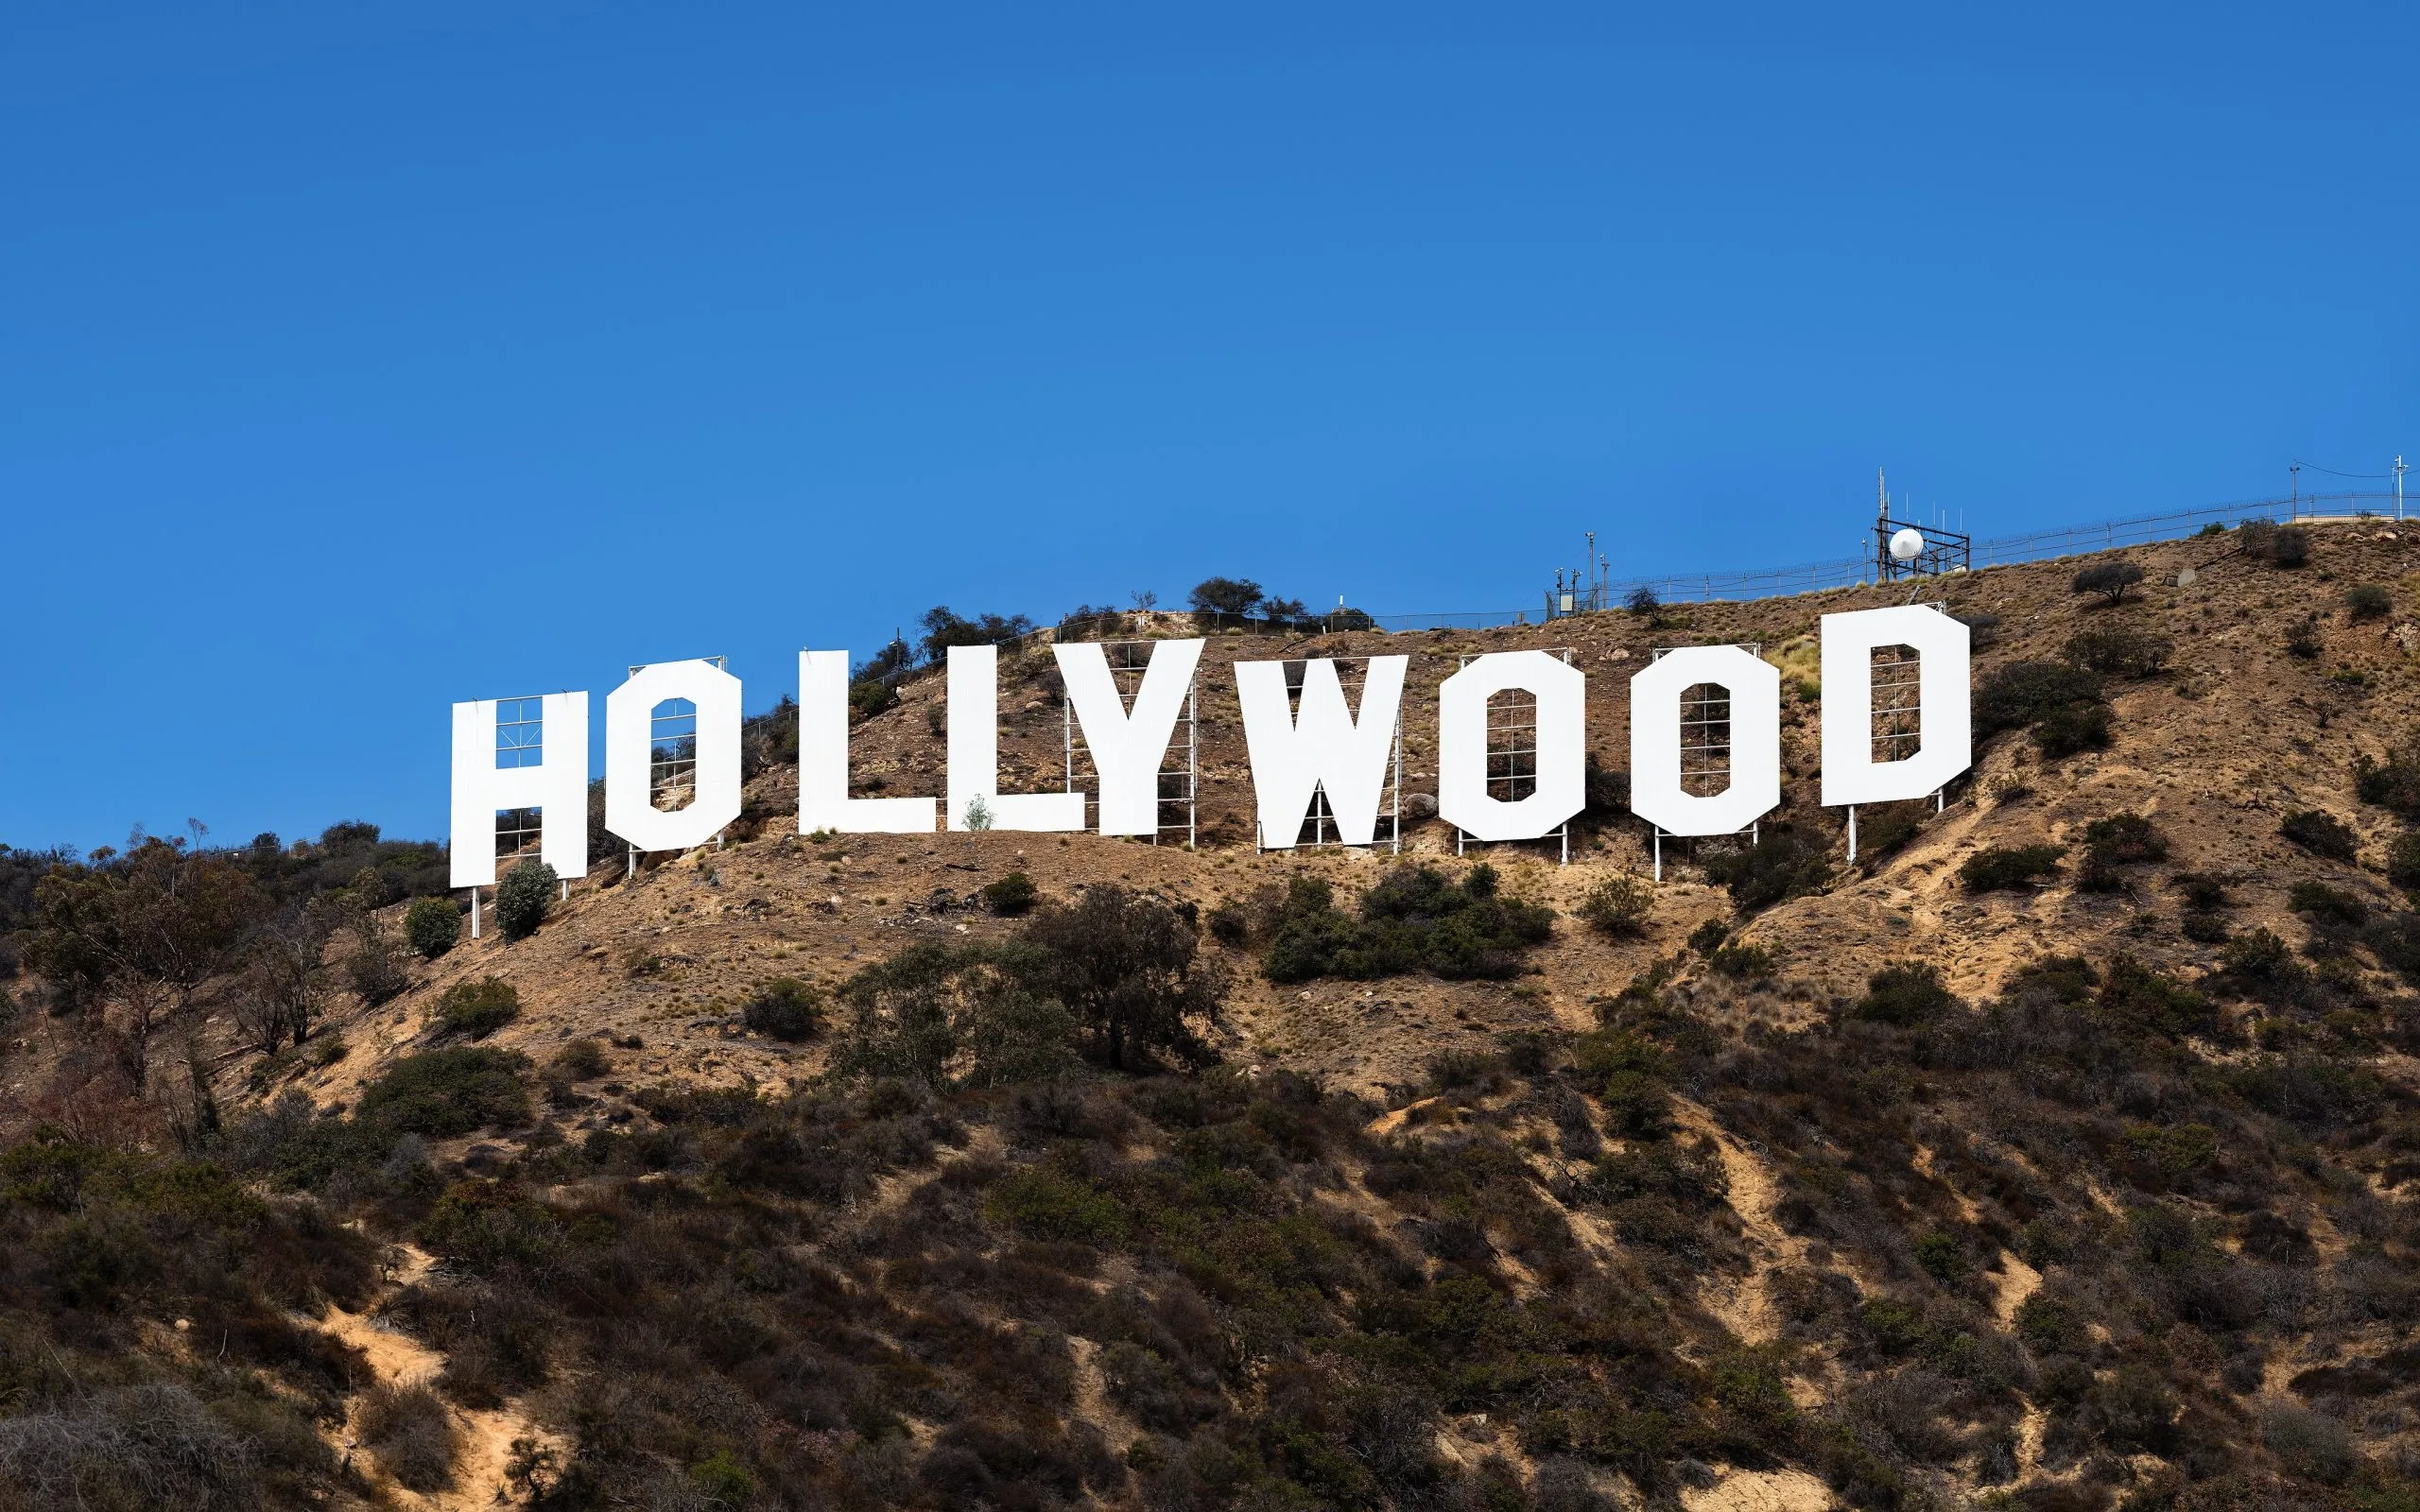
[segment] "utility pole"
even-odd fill
[[[2404,519],[2403,488],[2403,475],[2406,470],[2406,465],[2398,453],[2395,458],[2394,469],[2396,508],[2396,518],[2399,524]]]
[[[2296,460],[2290,467],[2290,474],[2291,492],[2290,503],[2290,518],[2299,518],[2298,476],[2301,464]]]

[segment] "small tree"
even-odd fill
[[[544,862],[532,860],[519,863],[508,871],[496,893],[496,921],[508,940],[518,940],[533,936],[550,911],[558,889],[558,876],[552,868]]]
[[[348,983],[367,1005],[375,1005],[390,1001],[410,986],[389,928],[373,914],[362,914],[353,922],[354,943],[344,961]]]
[[[1259,584],[1250,579],[1212,576],[1196,585],[1189,594],[1190,606],[1198,612],[1217,614],[1247,615],[1263,601],[1263,590]]]
[[[1096,1057],[1113,1069],[1125,1070],[1131,1057],[1166,1050],[1186,1064],[1203,1064],[1213,1057],[1189,1022],[1217,1019],[1225,988],[1224,973],[1215,962],[1198,962],[1195,932],[1182,914],[1153,899],[1113,885],[1096,885],[1072,906],[1050,906],[1026,926],[1023,938],[1036,953],[1023,973],[1030,991],[1061,1003],[1090,1039]]]
[[[1631,613],[1644,617],[1651,617],[1659,613],[1662,608],[1661,600],[1652,588],[1646,585],[1640,585],[1630,592],[1625,600],[1625,606]]]
[[[2289,654],[2300,660],[2315,660],[2322,654],[2325,646],[2316,614],[2307,614],[2290,625],[2284,647]]]
[[[2115,561],[2096,564],[2080,570],[2073,578],[2072,591],[2078,593],[2098,593],[2106,595],[2108,604],[2113,607],[2121,602],[2127,589],[2144,579],[2145,574],[2141,567],[2130,561]]]
[[[450,951],[458,941],[462,930],[461,911],[449,898],[424,897],[415,901],[406,912],[405,934],[411,948],[424,959],[435,960]]]

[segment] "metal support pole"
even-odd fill
[[[1659,827],[1651,827],[1653,852],[1653,879],[1660,884],[1662,877],[1661,844],[1662,833]]]
[[[1188,799],[1187,846],[1190,850],[1196,846],[1198,826],[1200,751],[1198,709],[1199,668],[1188,687],[1187,711],[1188,739]]]
[[[470,889],[471,899],[471,937],[475,941],[481,935],[480,920],[481,912],[478,890],[475,886]]]
[[[1851,804],[1848,808],[1847,830],[1847,861],[1852,864],[1857,860],[1858,847],[1857,821],[1857,807]]]
[[[1393,789],[1391,801],[1392,815],[1392,853],[1399,855],[1401,848],[1401,792],[1403,759],[1403,732],[1401,710],[1399,705],[1393,738]]]

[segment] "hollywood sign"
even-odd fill
[[[1968,627],[1927,605],[1825,614],[1821,621],[1822,804],[1851,807],[1929,796],[1971,765]],[[1739,644],[1670,649],[1631,677],[1631,809],[1665,833],[1686,836],[1739,833],[1780,803],[1780,672]],[[1578,815],[1585,804],[1585,674],[1543,650],[1482,654],[1438,689],[1437,813],[1480,842],[1539,839]],[[946,655],[946,805],[933,797],[854,797],[849,794],[848,652],[803,650],[799,666],[799,833],[908,833],[978,827],[1041,833],[1085,829],[1087,793],[1003,794],[997,790],[996,647],[953,646]],[[1263,846],[1290,849],[1320,791],[1344,844],[1373,843],[1399,719],[1409,656],[1370,656],[1357,712],[1349,705],[1333,660],[1308,659],[1292,697],[1285,661],[1234,662]],[[710,842],[741,813],[741,681],[711,661],[687,661],[643,666],[606,698],[606,825],[640,851],[685,850]],[[588,695],[576,691],[543,697],[541,761],[500,767],[495,700],[454,704],[451,882],[459,888],[493,885],[499,812],[539,809],[542,858],[565,879],[587,871]],[[1157,641],[1130,707],[1098,644],[1057,644],[1051,647],[1098,781],[1098,830],[1105,835],[1151,835],[1158,830],[1159,775],[1207,643],[1200,639]],[[1912,648],[1919,663],[1918,749],[1902,759],[1874,759],[1872,656],[1887,645]],[[1682,781],[1682,699],[1700,684],[1722,687],[1729,697],[1729,785],[1712,796],[1688,793]],[[1488,793],[1487,701],[1509,690],[1535,699],[1536,785],[1517,801]],[[673,812],[655,807],[651,784],[653,710],[676,698],[696,708],[695,785],[689,801]]]

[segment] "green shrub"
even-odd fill
[[[1744,914],[1758,911],[1792,898],[1820,893],[1830,880],[1831,864],[1824,844],[1784,824],[1765,825],[1754,844],[1747,849],[1708,858],[1703,868],[1708,880],[1727,887],[1736,909]]]
[[[2221,967],[2231,975],[2249,979],[2263,980],[2276,977],[2292,966],[2290,949],[2282,938],[2267,928],[2256,928],[2231,938],[2220,953]]]
[[[1759,980],[1769,979],[1773,973],[1773,958],[1766,948],[1752,944],[1726,944],[1708,954],[1708,964],[1719,973],[1735,978]]]
[[[2356,895],[2323,883],[2306,881],[2293,884],[2288,892],[2290,910],[2328,922],[2356,927],[2366,922],[2369,913],[2368,904]]]
[[[2037,1356],[2077,1352],[2090,1341],[2088,1318],[2072,1301],[2046,1288],[2034,1291],[2018,1308],[2014,1320],[2019,1336]]]
[[[549,1061],[548,1070],[575,1081],[591,1079],[605,1074],[611,1068],[611,1063],[599,1040],[584,1037],[566,1043]]]
[[[543,861],[526,860],[510,868],[495,892],[495,914],[498,927],[509,941],[527,938],[538,930],[556,901],[559,880],[553,868]]]
[[[749,1505],[755,1497],[757,1486],[754,1476],[726,1449],[717,1449],[704,1459],[691,1466],[687,1472],[687,1479],[692,1488],[713,1505],[735,1512]]]
[[[1002,917],[1015,917],[1028,912],[1038,898],[1038,889],[1030,878],[1023,871],[1012,871],[978,890],[988,911]]]
[[[2408,819],[2420,819],[2420,753],[2406,750],[2394,753],[2382,763],[2363,754],[2355,765],[2355,789],[2361,800],[2384,807]]]
[[[2206,1124],[2189,1123],[2168,1129],[2150,1125],[2130,1125],[2123,1137],[2127,1148],[2137,1157],[2156,1166],[2164,1177],[2174,1181],[2210,1164],[2218,1156],[2221,1142],[2216,1130]]]
[[[2183,896],[2187,908],[2196,911],[2209,911],[2229,905],[2232,900],[2226,889],[2226,879],[2212,874],[2196,872],[2179,872],[2171,878],[2170,885]]]
[[[1623,1029],[1602,1029],[1582,1036],[1574,1047],[1576,1070],[1583,1079],[1593,1082],[1605,1108],[1609,1128],[1625,1137],[1658,1138],[1669,1128],[1669,1058],[1659,1047],[1635,1032]]]
[[[415,900],[406,911],[404,923],[406,939],[411,948],[424,959],[434,960],[449,952],[458,941],[462,929],[462,911],[450,898],[424,897]]]
[[[2102,1021],[2119,1032],[2182,1035],[2208,1027],[2216,1019],[2209,998],[2122,952],[2111,959],[2096,999],[2096,1008]]]
[[[375,1386],[363,1395],[355,1422],[360,1441],[370,1449],[380,1468],[406,1489],[425,1493],[452,1487],[458,1438],[447,1407],[427,1386],[416,1384]]]
[[[1328,884],[1312,878],[1293,878],[1263,967],[1271,982],[1291,982],[1325,976],[1363,979],[1423,971],[1448,979],[1504,979],[1522,972],[1525,951],[1551,936],[1553,913],[1543,905],[1500,897],[1494,868],[1480,863],[1457,883],[1428,866],[1398,866],[1361,896],[1358,919],[1336,910]]]
[[[1228,946],[1240,947],[1250,939],[1252,919],[1246,909],[1233,902],[1222,902],[1211,909],[1204,918],[1204,926],[1213,938]]]
[[[2110,866],[2149,864],[2165,860],[2169,853],[2169,843],[2151,819],[2141,815],[2122,813],[2093,819],[2083,832],[2087,858]]]
[[[2397,886],[2409,889],[2420,888],[2420,832],[2408,832],[2392,841],[2387,853],[2386,873],[2389,881]]]
[[[528,1121],[529,1099],[521,1078],[530,1062],[523,1055],[481,1047],[455,1047],[404,1058],[364,1091],[357,1108],[359,1117],[394,1130],[441,1139],[466,1134],[486,1126],[519,1127]]]
[[[1126,1237],[1131,1226],[1126,1211],[1114,1195],[1080,1179],[1041,1164],[1025,1167],[998,1183],[985,1206],[987,1215],[1029,1238],[1099,1245],[1113,1244]]]
[[[2036,728],[2054,715],[2065,714],[2069,723],[2087,717],[2074,711],[2099,706],[2102,696],[2101,679],[2088,670],[2064,662],[2018,662],[2000,667],[1985,678],[1975,690],[1973,704],[1974,731],[1979,738],[2006,730]],[[2101,738],[2105,744],[2106,729],[2104,711]]]
[[[479,1040],[516,1019],[521,1009],[516,988],[493,975],[476,980],[458,982],[441,993],[437,1005],[437,1025],[442,1035]]]
[[[1918,1265],[1937,1280],[1945,1283],[1956,1280],[1970,1268],[1963,1247],[1954,1236],[1937,1230],[1917,1235],[1912,1247]]]
[[[2299,660],[2315,660],[2323,653],[2325,646],[2316,614],[2307,614],[2290,624],[2284,647],[2288,654]]]
[[[1870,874],[1920,833],[1926,820],[1934,815],[1930,799],[1914,800],[1860,807],[1858,817],[1858,866]]]
[[[2356,836],[2347,825],[2322,811],[2305,810],[2290,814],[2281,822],[2278,833],[2285,838],[2315,855],[2350,864],[2358,852]]]
[[[1853,1017],[1902,1026],[1911,1026],[1959,1005],[1959,1001],[1943,983],[1937,967],[1929,963],[1907,962],[1891,965],[1870,975],[1868,994],[1852,1008]]]
[[[1686,940],[1687,947],[1701,954],[1710,955],[1729,938],[1730,927],[1722,919],[1710,919],[1703,922],[1692,931]]]
[[[389,930],[373,916],[364,916],[354,933],[354,945],[345,957],[346,982],[366,1005],[376,1006],[400,995],[409,987],[409,979]]]
[[[2124,885],[2116,868],[2164,861],[2169,853],[2169,843],[2153,822],[2144,816],[2125,812],[2091,820],[2083,833],[2085,847],[2078,885],[2089,891],[2117,891]]]
[[[1962,882],[1971,891],[2014,890],[2026,886],[2036,878],[2055,874],[2065,848],[2046,844],[2018,847],[1988,847],[1968,857],[1959,869]]]
[[[2174,649],[2170,640],[2126,627],[2100,627],[2083,631],[2069,638],[2063,650],[2066,660],[2078,667],[2105,676],[2136,679],[2152,676],[2165,668]]]
[[[1626,873],[1607,878],[1592,888],[1577,911],[1582,919],[1602,934],[1616,937],[1634,937],[1642,932],[1655,898],[1652,885],[1641,878]]]
[[[2384,587],[2374,584],[2358,585],[2347,592],[2344,601],[2348,617],[2356,621],[2366,621],[2385,616],[2394,610],[2393,594]]]
[[[760,984],[743,1006],[743,1020],[748,1029],[784,1042],[800,1042],[813,1038],[821,1031],[824,993],[795,977],[780,976]]]
[[[2032,727],[2037,747],[2046,759],[2058,760],[2090,749],[2104,748],[2110,745],[2114,714],[2104,703],[2071,703],[2051,711]]]

